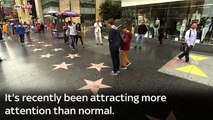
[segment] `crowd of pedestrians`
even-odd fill
[[[73,49],[74,50],[75,50],[78,43],[78,39],[80,39],[82,47],[84,48],[84,44],[82,36],[81,25],[82,24],[78,23],[77,24],[71,21],[66,22],[68,23],[64,23],[63,29],[64,33],[64,42],[66,43],[70,43],[68,42],[72,43],[70,45]]]
[[[110,51],[113,68],[113,71],[109,74],[114,75],[118,75],[120,72],[120,70],[126,70],[131,64],[127,54],[130,49],[131,43],[133,37],[132,33],[130,29],[130,26],[126,25],[123,26],[123,33],[124,31],[123,38],[120,33],[120,32],[116,26],[115,27],[115,22],[113,18],[112,18],[108,20],[108,28],[109,26],[108,35],[103,38],[108,39],[109,45],[109,51]],[[31,25],[26,23],[23,24],[19,22],[20,23],[4,23],[0,28],[0,41],[4,41],[5,35],[9,36],[13,35],[18,36],[22,45],[25,45],[25,35],[28,40],[30,40]],[[72,46],[73,51],[75,50],[79,40],[80,39],[81,44],[84,49],[84,44],[82,36],[82,31],[81,24],[79,23],[75,23],[71,21],[67,21],[62,27],[64,32],[64,42],[66,43],[70,43],[71,48]],[[188,64],[190,64],[189,60],[189,56],[190,50],[194,47],[196,39],[197,34],[196,31],[197,23],[193,22],[191,28],[186,33],[185,37],[186,47],[186,51],[179,55],[177,59],[181,61],[181,58],[185,56],[186,60],[184,61]],[[148,30],[146,25],[144,21],[141,21],[141,23],[138,27],[137,32],[137,36],[135,40],[135,49],[139,48],[140,49],[142,48],[144,37]],[[97,45],[103,45],[102,36],[102,24],[98,19],[94,24],[94,33],[96,44]],[[45,25],[42,23],[37,23],[35,26],[35,32],[38,32],[38,34],[44,33],[45,31],[45,26],[48,30],[50,26],[51,25]],[[163,39],[165,35],[165,29],[163,25],[161,25],[158,31],[158,38],[160,43],[160,47],[163,43]],[[120,55],[122,59],[122,63],[120,66]]]

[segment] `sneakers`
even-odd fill
[[[128,69],[127,68],[127,66],[123,66],[119,69],[124,70]]]
[[[187,64],[191,64],[191,62],[189,61],[184,62]]]
[[[103,45],[103,43],[100,44]]]
[[[142,47],[139,47],[139,49],[142,49]]]
[[[97,42],[96,45],[99,45]]]
[[[132,63],[131,62],[127,64],[127,67],[131,65]]]
[[[137,46],[135,46],[134,49],[137,49]]]
[[[4,38],[3,40],[0,40],[0,42],[5,42]]]
[[[179,61],[182,59],[178,57],[175,59]]]
[[[118,71],[116,72],[112,71],[110,74],[110,75],[115,76],[116,76],[120,73]]]

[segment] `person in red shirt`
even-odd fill
[[[122,65],[121,69],[127,69],[128,66],[132,64],[131,63],[128,58],[127,55],[127,51],[130,50],[131,43],[132,37],[132,33],[131,33],[129,28],[126,24],[123,28],[124,33],[123,40],[121,48],[122,52],[121,50],[122,62],[123,62]]]
[[[51,27],[51,23],[47,23],[46,25],[47,27],[48,32],[49,31]]]
[[[41,26],[39,22],[36,26],[37,31],[40,35],[41,31]]]

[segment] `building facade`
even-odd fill
[[[14,2],[11,0],[0,0],[0,21],[15,17],[18,17],[16,15],[18,14],[13,13],[15,14],[12,14]]]
[[[170,37],[174,37],[171,39],[180,40],[183,38],[184,33],[188,28],[188,27],[192,21],[196,21],[199,25],[198,26],[198,38],[200,42],[209,41],[212,39],[213,7],[213,0],[148,0],[150,1],[142,0],[122,0],[123,16],[125,18],[129,18],[133,19],[136,25],[140,24],[142,20],[143,21],[146,21],[145,22],[150,29],[149,30],[150,35],[146,37],[156,37],[156,31],[159,29],[160,25],[164,25],[167,32],[170,36]]]
[[[51,22],[52,20],[53,19],[54,19],[51,15],[55,13],[58,13],[59,11],[59,0],[43,0],[41,1],[42,7],[42,11],[44,19],[43,23],[44,22]]]
[[[32,17],[31,12],[32,14],[31,10],[33,6],[31,5],[30,1],[26,0],[15,0],[15,5],[13,6],[15,10],[16,9],[17,10],[19,22],[24,23],[24,22],[29,23],[33,22],[32,21]]]
[[[37,16],[40,20],[38,21],[42,22],[46,22],[52,19],[55,19],[50,16],[53,13],[62,12],[66,10],[70,10],[70,9],[81,14],[83,16],[79,17],[75,17],[71,18],[72,20],[73,21],[77,23],[86,23],[97,20],[97,19],[102,20],[102,18],[99,14],[99,9],[100,5],[106,0],[34,0],[36,5]],[[66,18],[66,21],[70,20],[70,18]],[[115,1],[121,1],[119,0],[112,0]],[[43,19],[44,17],[44,21]]]

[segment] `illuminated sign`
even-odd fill
[[[27,4],[29,5],[14,5],[14,9],[32,9],[32,5],[31,5]]]

